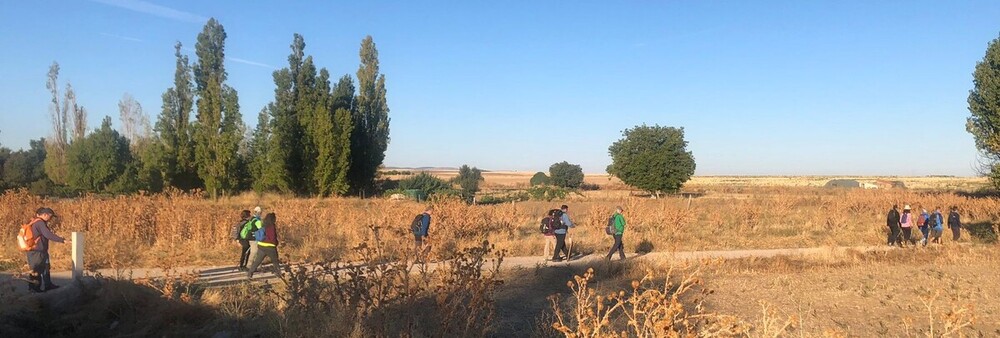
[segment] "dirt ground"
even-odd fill
[[[782,317],[793,317],[791,332],[817,335],[831,331],[853,336],[925,336],[930,331],[932,318],[936,334],[943,332],[949,313],[958,319],[965,314],[957,312],[965,308],[975,317],[970,328],[964,331],[967,336],[1000,336],[1000,305],[996,287],[1000,281],[998,251],[994,248],[960,249],[959,253],[943,250],[907,249],[855,257],[852,261],[821,262],[781,257],[758,261],[746,259],[729,262],[705,275],[705,287],[715,291],[705,302],[707,308],[716,312],[736,315],[749,319],[763,315],[762,306],[771,306]]]
[[[995,291],[1000,279],[1000,250],[992,246],[955,246],[925,249],[898,249],[885,252],[854,253],[835,257],[782,257],[703,261],[702,288],[710,291],[703,304],[706,312],[735,316],[757,326],[769,319],[779,325],[787,324],[785,335],[811,337],[822,336],[871,337],[928,336],[933,324],[934,336],[939,336],[952,327],[971,321],[959,331],[965,336],[994,337],[1000,335],[1000,297]],[[588,266],[539,266],[532,268],[521,268],[505,272],[505,284],[498,293],[496,335],[503,337],[540,337],[555,336],[549,328],[552,321],[549,295],[560,294],[562,305],[572,304],[566,284],[575,275],[582,275]],[[622,290],[648,270],[664,271],[670,262],[643,262],[592,264],[597,272],[592,286],[603,291]]]

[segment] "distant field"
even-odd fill
[[[831,180],[836,179],[851,179],[866,183],[874,183],[879,180],[890,181],[902,181],[909,189],[960,190],[975,190],[989,185],[985,177],[940,177],[866,176],[695,176],[685,185],[690,188],[705,187],[821,187]],[[483,172],[485,189],[504,188],[518,188],[527,187],[533,172],[497,171]],[[585,174],[585,183],[595,184],[604,189],[613,190],[630,190],[621,181],[606,174]],[[442,179],[450,179],[458,175],[456,170],[434,170],[428,172]],[[389,175],[390,179],[402,179],[407,175]],[[414,174],[420,171],[409,171]]]

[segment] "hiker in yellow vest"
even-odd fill
[[[258,267],[262,262],[266,255],[271,261],[274,275],[280,278],[281,274],[277,249],[278,241],[278,233],[276,229],[276,215],[273,213],[268,213],[265,217],[262,223],[262,227],[256,233],[257,243],[258,249],[251,265],[248,271],[248,278],[252,278]]]

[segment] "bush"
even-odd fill
[[[398,189],[407,190],[415,189],[422,191],[428,195],[433,195],[438,193],[452,190],[451,184],[426,172],[422,172],[414,176],[399,181]]]
[[[653,243],[649,240],[644,238],[640,241],[636,247],[635,253],[644,254],[652,252],[654,249]]]
[[[595,191],[600,190],[600,186],[596,184],[586,183],[582,183],[579,188],[580,190],[585,191]]]
[[[536,200],[551,201],[557,199],[565,199],[570,192],[570,190],[554,186],[536,186],[528,189],[527,192],[530,196],[532,200]]]
[[[548,176],[543,172],[536,172],[531,178],[529,182],[530,186],[534,186],[543,185],[549,184],[550,180]]]

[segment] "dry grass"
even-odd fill
[[[625,237],[626,249],[631,252],[645,240],[656,251],[876,245],[885,242],[884,214],[891,204],[931,207],[958,205],[965,223],[972,225],[980,235],[989,236],[996,231],[994,223],[1000,216],[1000,200],[993,198],[973,198],[954,193],[931,193],[902,190],[871,191],[812,188],[760,187],[738,188],[694,198],[577,197],[568,201],[510,203],[486,206],[470,206],[456,200],[436,200],[431,234],[432,258],[448,258],[465,243],[487,240],[512,256],[540,256],[544,241],[537,231],[537,223],[546,210],[567,202],[577,227],[571,231],[575,249],[586,253],[606,250],[609,240],[602,230],[608,216],[616,204],[624,207],[629,226]],[[15,236],[16,226],[28,220],[34,209],[42,205],[51,206],[62,216],[52,227],[65,237],[72,231],[87,232],[88,268],[155,267],[159,265],[234,265],[236,245],[228,236],[240,210],[258,205],[277,214],[282,243],[279,252],[290,261],[318,261],[342,258],[353,246],[374,236],[368,229],[374,228],[378,237],[393,245],[408,247],[413,244],[407,223],[424,208],[415,202],[374,199],[297,199],[249,195],[212,201],[201,196],[176,193],[162,195],[107,198],[91,196],[70,200],[44,200],[21,191],[0,195],[0,222],[10,225],[3,230],[8,238]],[[52,253],[56,270],[68,269],[69,248],[54,243]],[[12,245],[0,248],[0,261],[24,261]]]

